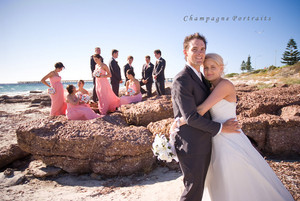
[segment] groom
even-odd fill
[[[183,201],[201,201],[203,193],[205,179],[208,168],[210,162],[212,146],[212,137],[213,137],[221,132],[226,133],[239,133],[238,123],[232,119],[229,120],[222,124],[212,121],[211,118],[210,113],[208,112],[202,116],[197,113],[197,106],[204,102],[210,93],[209,85],[200,71],[200,66],[202,66],[205,58],[206,46],[206,38],[203,36],[196,33],[186,37],[184,41],[184,52],[186,63],[185,68],[177,74],[174,80],[172,88],[172,99],[174,114],[175,117],[182,117],[186,120],[187,124],[180,127],[180,130],[175,137],[175,146],[181,169],[183,173],[183,179],[185,188],[180,200]]]

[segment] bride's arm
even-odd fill
[[[234,86],[230,81],[226,80],[222,80],[214,89],[212,92],[204,102],[197,107],[197,112],[202,116],[213,106],[218,102],[228,96],[232,95],[235,91]],[[186,122],[182,116],[179,120],[179,126],[186,124]],[[172,125],[172,129],[174,127],[176,127],[176,125]]]
[[[211,108],[217,103],[223,99],[231,95],[235,92],[234,85],[228,80],[223,79],[217,86],[216,86],[212,92],[204,102],[200,105],[197,108],[198,113],[202,116]]]

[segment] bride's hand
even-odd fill
[[[176,132],[177,128],[178,129],[176,120],[174,120],[170,128],[169,132],[170,134]]]

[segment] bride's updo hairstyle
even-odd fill
[[[224,70],[224,66],[223,59],[219,54],[213,53],[209,53],[205,55],[205,60],[211,59],[217,63],[217,65],[221,67],[223,72]],[[204,62],[205,64],[205,61]]]

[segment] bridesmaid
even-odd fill
[[[107,78],[111,77],[111,73],[107,65],[103,63],[103,58],[98,54],[93,55],[93,57],[96,64],[96,67],[94,71],[93,76],[96,77],[96,91],[98,99],[98,108],[101,115],[106,115],[108,111],[109,112],[114,112],[120,105],[120,98],[116,96],[111,87]]]
[[[81,94],[85,94],[89,95],[89,92],[85,89],[83,88],[85,83],[84,82],[83,80],[79,80],[77,84],[78,87],[77,92],[80,92]]]
[[[65,115],[66,109],[66,104],[64,96],[64,90],[63,86],[61,82],[61,78],[58,73],[62,71],[65,67],[64,66],[61,62],[57,62],[55,65],[55,70],[52,71],[45,76],[41,79],[41,82],[50,88],[54,88],[55,92],[55,93],[50,95],[51,99],[51,110],[50,115],[52,116]],[[45,81],[49,78],[50,80],[50,84],[52,85],[50,85]]]
[[[120,99],[121,105],[128,104],[132,103],[139,102],[142,100],[142,95],[140,91],[140,84],[138,80],[134,77],[135,75],[133,70],[132,69],[128,69],[126,73],[126,78],[127,76],[128,80],[126,83],[126,95],[121,97]]]
[[[88,105],[83,102],[80,102],[80,101],[76,94],[76,90],[75,86],[71,85],[68,85],[66,89],[67,89],[68,93],[66,103],[67,101],[67,108],[66,115],[69,121],[70,120],[87,120],[94,119],[100,117],[100,115],[96,114]]]

